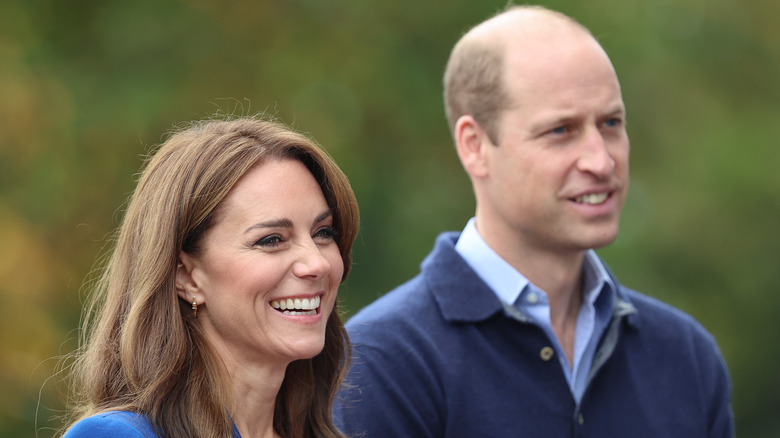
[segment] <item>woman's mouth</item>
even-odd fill
[[[271,301],[271,306],[278,311],[287,315],[297,316],[298,315],[317,315],[320,304],[320,296],[319,295],[309,298],[290,298],[275,300]]]

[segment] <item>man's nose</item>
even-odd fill
[[[615,161],[612,157],[602,134],[599,130],[594,127],[586,132],[586,134],[582,140],[583,142],[581,150],[582,151],[577,163],[578,169],[583,172],[587,172],[595,175],[601,177],[609,176],[614,170],[615,166]]]

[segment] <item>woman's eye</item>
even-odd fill
[[[314,237],[321,240],[331,241],[338,235],[338,231],[334,227],[330,226],[326,226],[317,230]]]
[[[269,235],[258,240],[254,245],[259,246],[271,247],[275,246],[282,242],[281,236],[277,235]]]

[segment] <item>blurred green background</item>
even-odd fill
[[[54,373],[57,357],[73,349],[84,291],[82,285],[119,219],[144,155],[173,124],[219,113],[244,114],[264,112],[312,135],[329,150],[349,176],[359,200],[363,222],[355,250],[354,272],[340,292],[348,315],[415,274],[438,231],[461,229],[474,210],[470,185],[457,160],[444,117],[440,81],[449,51],[464,30],[503,7],[506,0],[396,1],[337,0],[239,1],[173,0],[0,0],[0,437],[52,436],[61,412],[64,388]],[[600,252],[625,285],[656,296],[692,314],[716,336],[732,373],[737,430],[740,437],[780,437],[780,345],[778,341],[780,221],[780,25],[780,2],[752,0],[562,0],[543,3],[575,17],[593,30],[612,57],[623,86],[632,146],[632,185],[618,241]]]

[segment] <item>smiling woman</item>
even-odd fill
[[[116,236],[116,243],[84,314],[83,338],[73,368],[72,424],[64,436],[69,438],[90,436],[228,437],[233,436],[342,437],[331,421],[331,405],[349,355],[349,342],[336,308],[338,286],[348,275],[359,218],[355,197],[345,176],[333,161],[316,143],[280,124],[249,118],[235,120],[198,122],[172,134],[147,163]]]
[[[251,168],[233,187],[218,207],[213,225],[205,232],[197,249],[181,252],[177,273],[176,289],[183,301],[191,298],[202,306],[199,323],[206,336],[222,357],[229,371],[240,372],[251,370],[250,380],[259,378],[263,382],[282,382],[287,365],[294,360],[311,358],[323,349],[327,320],[333,309],[344,266],[335,238],[332,210],[326,203],[322,190],[308,169],[298,160],[269,158]],[[285,301],[287,311],[279,312],[273,302]]]

